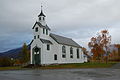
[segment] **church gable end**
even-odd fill
[[[39,27],[44,28],[50,30],[50,28],[46,25],[47,26],[43,26],[40,22],[36,22],[33,27],[32,29],[34,29],[36,25],[36,23]]]

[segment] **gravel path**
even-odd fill
[[[120,69],[114,69],[106,68],[103,68],[99,69],[62,69],[46,70],[36,70],[38,69],[34,70],[18,70],[4,71],[0,71],[0,80],[120,80]]]
[[[112,67],[112,68],[116,69],[120,69],[120,63],[117,64]]]

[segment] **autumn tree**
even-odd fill
[[[115,59],[113,60],[118,61],[120,61],[120,44],[115,44],[115,48],[117,48],[116,53],[117,54],[114,54]],[[112,51],[112,53],[113,53],[113,52]]]
[[[104,56],[106,59],[107,62],[107,57],[109,53],[110,49],[109,51],[109,46],[111,42],[111,36],[110,36],[108,31],[106,30],[102,30],[102,31],[98,33],[96,37],[92,37],[89,43],[88,44],[89,48],[91,49],[91,53],[93,53],[93,59],[96,60],[103,60]]]
[[[91,57],[88,53],[90,51],[86,51],[88,50],[84,47],[82,47],[82,50],[84,54],[88,57],[88,61],[90,61]]]
[[[88,52],[86,48],[82,47],[82,50],[84,54],[87,54]]]

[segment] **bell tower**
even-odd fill
[[[38,22],[39,22],[44,26],[46,26],[45,17],[46,17],[43,12],[42,7],[41,5],[41,11],[39,15],[38,16]]]

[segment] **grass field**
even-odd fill
[[[54,65],[49,65],[44,67],[40,67],[38,68],[47,69],[58,69],[63,68],[61,69],[66,68],[109,68],[113,66],[113,65],[117,63],[118,62],[108,62],[110,63],[105,64],[107,63],[84,63],[72,64],[68,64]]]
[[[19,66],[16,67],[13,66],[9,67],[0,67],[0,70],[19,70],[23,68]]]
[[[117,63],[118,62],[110,62],[106,64],[107,63],[97,63],[93,62],[95,63],[85,63],[71,64],[63,64],[55,65],[51,65],[39,67],[33,67],[32,69],[37,69],[35,68],[40,69],[61,69],[74,68],[109,68],[113,66],[113,65]],[[30,69],[32,68],[23,68],[19,66],[17,67],[0,67],[0,70],[19,70],[26,69]]]

